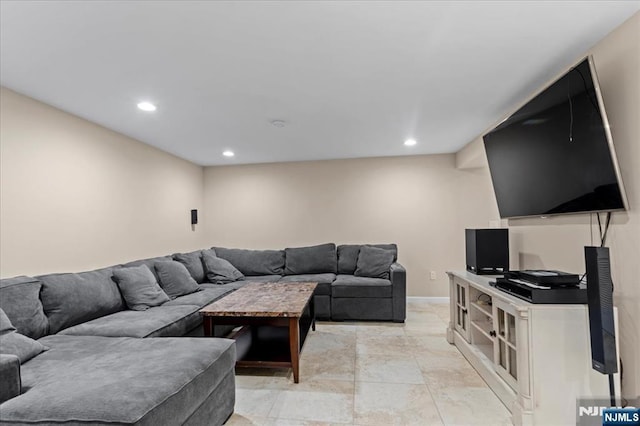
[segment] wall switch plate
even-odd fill
[[[436,272],[434,271],[430,271],[430,279],[432,280],[436,280]]]

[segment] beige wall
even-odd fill
[[[496,211],[492,204],[478,198],[474,192],[485,193],[492,190],[484,178],[486,171],[455,169],[455,155],[442,155],[286,163],[205,168],[205,232],[211,243],[235,247],[280,248],[326,243],[375,243],[394,242],[399,245],[399,259],[408,269],[408,292],[414,296],[448,296],[445,270],[464,268],[463,225],[488,226],[487,217]],[[430,280],[429,271],[436,271],[436,280]],[[465,188],[463,197],[457,188]]]
[[[621,357],[624,363],[624,394],[632,398],[640,394],[640,120],[640,14],[638,13],[592,48],[589,53],[593,55],[618,159],[630,206],[630,211],[614,213],[607,244],[610,248],[612,267],[612,276],[615,285],[614,300],[619,312]],[[590,227],[590,216],[585,214],[559,217],[509,220],[512,251],[512,267],[557,269],[576,272],[584,271],[584,245],[591,245],[591,229],[593,229],[593,241],[597,245],[599,241],[597,226]],[[467,159],[469,153],[475,152],[482,139],[475,139],[462,152]],[[486,156],[483,161],[486,168]]]
[[[86,270],[139,258],[198,248],[203,244],[203,228],[191,229],[189,209],[202,208],[203,188],[203,169],[144,144],[6,89],[2,87],[0,113],[0,272],[3,277],[25,274]]]

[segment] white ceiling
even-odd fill
[[[1,84],[10,88],[201,165],[231,164],[455,152],[505,115],[548,80],[572,64],[591,47],[640,8],[640,1],[444,1],[418,2],[308,1],[304,2],[272,1],[215,2],[195,1],[42,1],[2,1],[0,13]],[[147,99],[157,104],[158,110],[151,114],[137,110],[136,103]],[[402,144],[408,136],[419,142],[409,149]],[[232,149],[237,155],[230,159],[221,155],[224,149]],[[287,126],[278,129],[269,122],[280,118]]]

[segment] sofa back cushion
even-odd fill
[[[156,271],[154,266],[156,262],[167,261],[171,261],[173,260],[172,256],[169,255],[165,256],[143,259],[134,261],[132,261],[122,265],[124,267],[136,267],[144,265],[148,267],[158,282],[159,276]]]
[[[39,342],[17,332],[10,320],[2,309],[0,309],[0,354],[17,356],[21,364],[23,364],[40,353],[48,349]]]
[[[159,276],[159,283],[162,288],[169,298],[173,300],[177,297],[193,293],[202,290],[198,283],[193,279],[185,265],[176,261],[161,261],[154,264],[157,275]]]
[[[164,292],[158,283],[154,275],[146,265],[140,265],[140,266],[117,268],[113,270],[114,279],[117,283],[124,300],[129,309],[139,311],[143,311],[153,307],[162,305],[170,300],[169,296]]]
[[[344,274],[353,275],[356,269],[358,257],[360,249],[363,245],[357,245],[350,244],[346,245],[341,245],[337,247],[338,265],[338,274]],[[365,244],[369,246],[393,251],[394,257],[394,263],[397,259],[397,244]]]
[[[7,354],[17,356],[22,364],[44,351],[48,349],[40,343],[32,339],[17,332],[10,320],[2,309],[0,309],[0,354]]]
[[[244,275],[227,260],[215,256],[211,250],[209,251],[203,251],[203,262],[205,266],[206,274],[208,282],[215,284],[226,284],[244,279]]]
[[[282,275],[284,271],[285,261],[285,253],[281,250],[256,250],[234,249],[216,247],[212,247],[217,257],[227,260],[244,275],[250,276],[263,275]]]
[[[315,274],[326,273],[336,273],[337,269],[337,257],[335,244],[330,243],[319,245],[306,247],[290,248],[285,248],[285,275]]]
[[[385,249],[369,246],[362,246],[359,253],[357,263],[356,269],[354,273],[355,276],[375,278],[389,279],[390,273],[389,273],[391,265],[394,261],[394,255],[393,251]]]
[[[37,277],[42,283],[41,298],[44,311],[49,320],[49,332],[54,334],[63,329],[78,324],[116,312],[123,310],[125,306],[121,295],[116,284],[112,279],[112,267],[87,272],[51,274]]]
[[[37,339],[48,334],[49,324],[48,320],[44,313],[43,307],[40,298],[41,283],[37,278],[23,276],[0,280],[0,307],[6,314],[19,333],[32,338]]]
[[[192,251],[194,252],[184,253],[177,253],[172,255],[173,259],[181,263],[186,267],[189,272],[191,276],[197,283],[201,283],[206,282],[206,274],[203,263],[202,256],[203,250]]]

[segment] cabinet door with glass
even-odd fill
[[[469,288],[468,283],[455,278],[454,283],[455,291],[454,295],[455,299],[455,328],[463,337],[466,341],[470,342],[470,333],[469,322],[468,307],[469,303],[468,299],[469,293]]]
[[[517,389],[518,372],[517,357],[517,329],[515,308],[507,303],[494,299],[493,309],[494,321],[494,325],[496,334],[494,342],[494,360],[497,373],[515,390]]]

